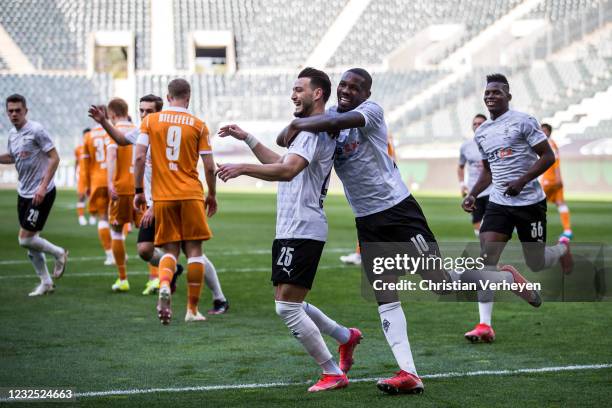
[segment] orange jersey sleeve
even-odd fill
[[[90,186],[92,191],[100,187],[108,187],[107,178],[106,149],[110,139],[102,127],[97,127],[91,130],[90,134],[85,143],[85,153],[88,157],[89,166],[88,167]]]
[[[197,167],[200,154],[211,154],[212,150],[208,138],[208,130],[204,122],[180,108],[172,107],[161,112],[148,115],[144,120],[141,126],[141,134],[146,135],[150,148],[152,164],[152,195],[154,201],[171,201],[196,199],[203,200],[203,187],[200,181]]]
[[[113,185],[118,195],[134,195],[135,185],[133,160],[134,156],[133,145],[123,146],[118,146],[113,139],[109,137],[107,149],[116,149],[117,151],[113,178]],[[135,125],[129,122],[119,122],[115,127],[123,133],[126,133],[137,127]]]
[[[555,157],[555,161],[553,165],[544,172],[541,178],[542,184],[546,185],[551,184],[556,184],[561,182],[560,177],[558,177],[558,172],[560,167],[559,148],[553,140],[549,138],[548,140],[552,150],[553,150]]]

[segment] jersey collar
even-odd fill
[[[188,109],[181,107],[175,107],[171,106],[164,109],[167,111],[173,111],[178,112],[189,113]]]

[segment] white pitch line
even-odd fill
[[[269,249],[261,249],[242,251],[227,251],[219,252],[215,251],[211,252],[205,252],[206,256],[219,257],[224,256],[247,255],[256,255],[271,254],[271,248]],[[0,260],[0,265],[28,264],[31,262],[27,259],[15,259],[11,260]],[[83,261],[104,260],[105,256],[95,256],[91,257],[69,257],[69,261]],[[324,249],[323,256],[326,253],[342,253],[354,250],[355,249],[341,248],[332,248],[328,249]],[[137,255],[134,256],[138,259]]]
[[[234,384],[222,385],[200,386],[168,388],[133,389],[121,390],[95,391],[76,393],[76,397],[97,397],[127,395],[136,395],[169,392],[167,393],[178,392],[207,391],[249,389],[257,389],[277,387],[283,387],[303,385],[309,384],[309,382],[272,382],[268,383]],[[594,370],[612,368],[612,364],[578,365],[517,369],[486,371],[488,370],[465,372],[452,372],[423,375],[420,378],[427,379],[437,379],[480,376],[499,376],[525,374],[588,370]],[[371,377],[369,378],[358,378],[349,380],[352,382],[374,382],[380,378]]]
[[[257,268],[223,268],[217,269],[217,273],[244,273],[263,272],[267,272],[272,269],[269,267],[259,267]],[[70,273],[69,271],[65,273],[64,277],[83,277],[112,276],[116,273],[114,269],[110,268],[108,271],[90,272],[84,272]],[[33,279],[34,275],[26,273],[22,274],[16,275],[0,275],[0,280],[21,279]],[[318,267],[318,270],[335,269],[347,269],[351,268],[343,265],[332,266],[330,265],[323,265]],[[128,271],[129,275],[148,275],[149,271]]]

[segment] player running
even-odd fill
[[[108,189],[107,168],[106,158],[107,154],[107,147],[110,141],[107,134],[102,127],[98,126],[92,129],[86,137],[84,143],[84,156],[82,165],[85,167],[83,173],[89,197],[88,210],[90,214],[95,214],[98,219],[98,234],[101,245],[105,253],[106,257],[103,265],[114,265],[115,263],[113,256],[110,229],[108,221],[109,195]]]
[[[438,246],[420,207],[403,182],[399,170],[388,153],[387,129],[382,108],[377,104],[369,100],[372,79],[368,72],[360,68],[353,68],[343,74],[337,88],[338,105],[326,110],[326,114],[296,119],[279,135],[278,142],[284,146],[299,132],[326,132],[337,135],[336,152],[334,167],[343,184],[347,199],[354,212],[358,237],[362,250],[367,243],[396,242],[405,243],[411,257],[440,257]],[[383,332],[400,368],[394,377],[377,381],[379,390],[390,394],[423,392],[424,386],[417,374],[408,338],[406,320],[397,291],[374,291],[379,305],[378,309]],[[416,271],[425,279],[436,282],[461,280],[478,284],[484,280],[509,283],[526,281],[514,268],[507,266],[500,271],[493,268],[483,271],[467,271],[461,275],[456,272],[437,269]],[[517,291],[516,294],[535,306],[540,304],[539,294],[534,291]],[[366,270],[366,275],[372,284],[374,277],[371,270]],[[422,243],[417,246],[410,243]]]
[[[149,265],[149,277],[142,294],[147,295],[155,294],[159,288],[158,268],[161,251],[154,246],[155,228],[153,201],[151,195],[151,162],[150,149],[147,149],[144,179],[144,190],[147,208],[142,217],[137,242],[138,255]],[[224,296],[215,267],[209,259],[203,254],[205,269],[205,281],[207,286],[213,294],[213,306],[207,314],[224,314],[229,308],[229,302]],[[102,109],[92,105],[89,110],[89,115],[104,128],[111,138],[120,146],[129,146],[135,144],[140,133],[139,128],[124,132],[113,126],[106,117]],[[139,99],[139,113],[141,121],[149,114],[162,111],[163,101],[159,96],[148,94]],[[183,266],[177,263],[177,268],[171,283],[171,291],[174,292],[177,278],[183,271]]]
[[[544,123],[541,126],[543,132],[546,136],[551,147],[555,155],[555,163],[542,174],[540,181],[545,193],[547,201],[555,204],[557,208],[563,228],[562,236],[566,237],[571,240],[573,237],[570,220],[570,211],[565,201],[564,196],[563,183],[561,175],[559,148],[551,137],[552,129],[551,125]]]
[[[279,155],[262,144],[254,137],[235,125],[228,125],[219,130],[220,137],[232,136],[245,142],[262,164],[225,164],[219,166],[218,176],[224,181],[243,175],[269,181],[278,181],[276,235],[272,248],[272,281],[275,287],[275,297],[276,311],[295,337],[320,366],[323,372],[321,379],[308,389],[309,393],[343,388],[349,384],[346,375],[353,363],[352,353],[362,337],[359,329],[349,329],[338,324],[313,305],[303,301],[311,288],[327,236],[328,228],[323,206],[333,162],[335,143],[326,133],[311,134],[301,133],[294,139],[284,156]],[[294,116],[307,117],[324,113],[326,103],[331,93],[331,82],[326,73],[312,68],[306,68],[300,72],[294,84],[291,98],[295,106]],[[340,366],[336,364],[322,337],[321,332],[328,334],[339,342]]]
[[[119,276],[111,288],[115,292],[127,292],[130,288],[127,273],[124,227],[133,222],[138,226],[140,222],[141,212],[135,210],[133,206],[134,186],[133,156],[132,145],[120,146],[111,138],[109,138],[106,161],[107,167],[107,179],[110,199],[109,208],[109,222],[111,230],[111,248]],[[109,101],[107,109],[109,119],[120,132],[127,133],[137,127],[128,120],[128,105],[123,99],[115,98]]]
[[[461,144],[459,162],[457,172],[461,190],[461,194],[464,198],[471,189],[478,179],[483,166],[481,155],[473,137]],[[472,213],[472,222],[475,236],[479,236],[481,222],[484,216],[486,207],[488,203],[491,186],[490,184],[476,199],[475,207]],[[472,121],[472,127],[473,133],[483,123],[487,120],[483,114],[476,114]],[[465,180],[465,168],[466,162],[468,165],[468,179],[466,184]]]
[[[202,250],[202,242],[212,237],[206,218],[214,215],[217,209],[215,167],[206,124],[188,112],[191,91],[190,84],[183,79],[174,79],[168,85],[168,99],[170,106],[165,110],[147,115],[142,122],[136,146],[135,168],[136,186],[134,204],[136,208],[146,204],[143,183],[147,150],[150,145],[152,169],[152,192],[155,223],[155,245],[162,247],[164,254],[159,261],[159,275],[160,285],[157,309],[159,318],[162,324],[169,324],[172,316],[170,284],[176,269],[177,261],[181,248],[188,259],[187,275],[188,287],[188,303],[185,321],[202,321],[206,319],[198,310],[198,305],[204,273],[204,261]],[[198,177],[197,163],[200,155],[203,161],[208,192],[205,200],[202,185]]]
[[[28,250],[28,255],[41,282],[28,296],[40,296],[54,291],[54,285],[46,264],[45,254],[51,254],[55,259],[53,278],[59,279],[65,271],[68,257],[68,251],[50,242],[39,235],[43,229],[53,205],[56,194],[54,178],[60,159],[56,149],[48,133],[39,123],[26,119],[28,111],[25,96],[14,94],[7,98],[5,106],[10,120],[14,127],[9,130],[8,139],[8,152],[0,156],[0,164],[15,164],[18,175],[18,214],[20,225],[18,237],[20,246]]]
[[[85,128],[82,133],[83,138],[80,144],[74,149],[75,161],[75,176],[77,188],[77,202],[76,206],[79,225],[83,226],[87,225],[87,220],[85,216],[85,209],[87,197],[87,188],[85,184],[85,177],[81,173],[85,171],[84,166],[82,164],[84,153],[84,148],[83,143],[85,138],[91,129],[89,128]]]
[[[529,115],[508,108],[512,96],[507,78],[500,74],[487,75],[487,83],[484,95],[484,101],[491,117],[476,130],[475,139],[482,157],[483,169],[478,180],[461,204],[466,212],[473,212],[477,197],[492,183],[490,198],[480,232],[481,252],[488,265],[496,265],[506,243],[510,240],[515,227],[522,246],[524,257],[528,267],[534,271],[550,268],[560,261],[564,272],[568,273],[573,269],[568,238],[562,236],[558,245],[546,247],[546,199],[537,178],[554,163],[554,154],[537,121]],[[494,341],[495,334],[491,326],[493,299],[492,295],[487,299],[479,299],[481,323],[464,336],[471,341]]]

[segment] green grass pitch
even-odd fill
[[[184,324],[185,282],[182,277],[174,301],[174,321],[164,328],[155,317],[155,298],[141,295],[148,271],[135,252],[135,232],[128,237],[130,293],[114,295],[109,288],[116,278],[115,267],[104,267],[95,227],[78,227],[74,207],[74,191],[61,191],[43,235],[70,250],[72,260],[54,295],[33,299],[26,296],[38,281],[23,249],[17,244],[16,192],[3,190],[0,194],[0,316],[0,387],[73,387],[78,392],[248,384],[289,383],[277,387],[145,393],[78,398],[78,406],[252,406],[412,406],[416,407],[467,406],[608,406],[612,398],[612,369],[426,378],[424,395],[391,397],[380,393],[372,381],[353,382],[346,390],[310,395],[306,392],[307,384],[315,380],[319,371],[274,312],[270,272],[271,259],[269,251],[274,236],[275,195],[226,193],[219,195],[219,213],[210,221],[215,237],[203,247],[217,267],[224,291],[232,304],[229,313],[200,324]],[[497,303],[493,322],[499,339],[493,344],[467,344],[462,335],[478,320],[475,304],[457,303],[404,302],[411,344],[419,373],[425,377],[441,373],[523,369],[612,363],[612,303],[546,303],[537,310],[520,303]],[[360,270],[341,266],[337,258],[346,249],[353,249],[356,237],[353,218],[344,197],[331,195],[325,203],[331,232],[309,300],[343,324],[362,328],[365,338],[356,353],[356,363],[349,376],[355,380],[391,376],[397,367],[380,329],[376,306],[360,296]],[[469,219],[459,208],[459,199],[417,197],[438,240],[474,240]],[[576,241],[612,242],[610,202],[570,202]],[[561,230],[556,210],[549,208],[549,235],[553,240]],[[210,292],[204,289],[200,309],[210,306]],[[338,347],[327,338],[331,351]]]

